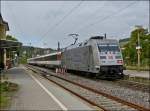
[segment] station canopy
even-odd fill
[[[5,47],[5,49],[10,48],[15,50],[17,47],[21,47],[22,45],[22,43],[16,41],[8,40],[0,40],[0,49],[4,49]]]

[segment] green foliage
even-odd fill
[[[7,83],[3,82],[4,83],[0,83],[0,87],[1,91],[8,91],[8,88]]]
[[[20,62],[20,64],[26,64],[27,62],[27,56],[23,54],[21,57]]]
[[[9,103],[9,97],[5,94],[7,93],[1,93],[0,96],[0,109],[7,107]]]
[[[50,48],[42,48],[30,46],[22,46],[21,50],[20,51],[21,55],[20,62],[22,64],[26,64],[27,63],[27,59],[30,58],[34,57],[38,55],[44,55],[45,54],[44,51],[45,53],[48,49],[49,53],[55,52],[53,51],[56,51]]]
[[[6,38],[6,40],[18,41],[16,38],[10,35],[7,35]]]
[[[17,84],[6,81],[2,82],[0,82],[0,88],[1,90],[0,91],[3,92],[9,92],[18,90],[18,85]]]
[[[129,70],[137,70],[139,68],[136,66],[128,66],[130,65],[126,66],[126,69]],[[141,65],[140,70],[145,71],[149,71],[149,66],[142,66]]]
[[[123,38],[125,39],[121,39],[120,38],[119,43],[124,42],[128,42],[130,38]]]
[[[135,66],[137,63],[137,52],[136,48],[138,41],[138,34],[139,32],[140,42],[140,46],[142,47],[141,52],[141,62],[142,66],[148,66],[150,61],[149,62],[150,55],[150,51],[149,53],[150,47],[150,34],[147,33],[147,29],[141,28],[142,29],[137,29],[132,31],[131,34],[129,41],[124,45],[122,46],[126,49],[122,51],[124,59],[126,63],[126,65],[130,65],[133,66],[131,65]]]
[[[4,82],[0,82],[0,109],[7,107],[10,103],[10,99],[13,93],[14,92],[18,90],[19,88],[17,84],[6,81]]]

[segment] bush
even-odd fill
[[[7,107],[9,104],[13,93],[11,93],[18,90],[18,85],[17,84],[6,81],[4,82],[0,82],[0,109]]]

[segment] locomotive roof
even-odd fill
[[[99,44],[103,44],[104,43],[109,44],[107,43],[111,44],[110,43],[114,44],[118,44],[118,41],[115,39],[106,39],[105,37],[101,36],[96,36],[89,38],[89,39],[84,41],[80,43],[78,43],[74,45],[72,45],[66,48],[66,49],[70,49],[83,46],[87,46],[92,43]]]
[[[103,36],[94,36],[89,39],[99,39],[100,40],[101,39],[102,40],[107,38]]]
[[[93,40],[97,43],[117,43],[119,42],[115,39],[101,39],[103,40],[95,39],[97,40]]]

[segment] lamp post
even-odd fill
[[[138,31],[138,42],[136,47],[137,51],[138,59],[138,71],[140,71],[140,56],[141,52],[140,39],[140,34],[139,30]],[[139,25],[136,25],[135,27],[136,29],[140,29],[143,27]]]

